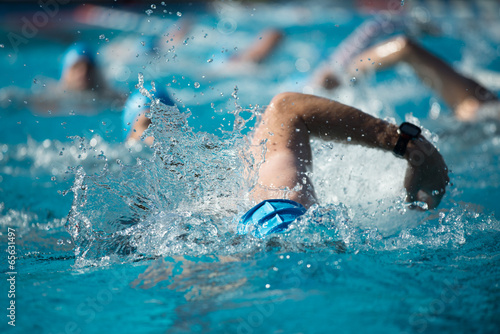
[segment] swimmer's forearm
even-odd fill
[[[353,107],[328,99],[316,96],[297,93],[283,93],[273,100],[273,104],[279,104],[278,108],[282,111],[286,111],[292,117],[301,117],[308,130],[309,134],[327,140],[331,140],[360,145],[368,147],[377,148],[388,151],[393,149],[398,139],[397,126],[367,114]]]
[[[273,103],[279,103],[278,108],[282,111],[287,111],[291,116],[298,115],[306,126],[310,135],[327,140],[337,141],[342,143],[360,145],[366,147],[380,149],[385,151],[392,152],[396,144],[399,137],[398,130],[398,126],[365,113],[355,108],[333,100],[311,95],[296,93],[285,93],[278,95],[279,99],[274,99]],[[410,143],[404,158],[408,160],[414,155],[413,150],[425,151],[436,150],[433,145],[420,135],[417,148],[415,143]]]

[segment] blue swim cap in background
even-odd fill
[[[266,200],[258,204],[247,212],[240,220],[237,227],[237,233],[241,235],[246,234],[251,230],[253,235],[258,238],[263,238],[272,233],[280,232],[286,229],[290,224],[307,211],[302,205],[294,201],[279,199],[272,199],[270,200]]]
[[[140,91],[137,90],[129,96],[125,104],[122,116],[123,123],[124,133],[125,138],[127,138],[132,129],[134,123],[136,119],[142,112],[146,112],[149,108],[151,101],[148,97],[142,95]],[[164,104],[170,106],[174,106],[175,104],[169,96],[168,92],[164,89],[156,88],[156,92],[153,94],[155,98],[160,100]],[[151,88],[146,85],[144,85],[146,89]],[[160,85],[156,85],[157,88]]]
[[[96,65],[96,63],[92,49],[85,43],[81,42],[78,42],[68,48],[62,60],[62,75],[71,67],[76,63],[82,60],[86,61],[90,64]]]

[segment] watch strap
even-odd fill
[[[400,126],[398,130],[399,137],[395,146],[394,145],[393,153],[397,156],[404,157],[409,141],[418,138],[421,132],[421,129],[415,125],[407,122],[403,122]]]

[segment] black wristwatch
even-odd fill
[[[405,156],[407,146],[410,140],[417,139],[421,132],[421,129],[417,126],[407,122],[403,122],[400,126],[398,130],[399,137],[397,142],[393,150],[393,152],[396,156],[401,157]]]

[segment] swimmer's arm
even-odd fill
[[[399,135],[397,126],[367,114],[357,109],[332,100],[315,96],[296,93],[284,93],[277,96],[272,102],[283,104],[279,108],[294,117],[300,117],[308,130],[309,134],[328,140],[338,141],[392,152],[397,142]],[[421,201],[426,202],[429,208],[435,208],[439,203],[445,192],[445,187],[449,183],[448,170],[443,158],[434,146],[422,136],[410,142],[404,157],[408,162],[404,185],[407,191],[407,201]]]

